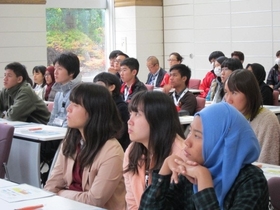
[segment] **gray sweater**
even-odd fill
[[[63,85],[58,83],[55,83],[52,88],[57,92],[55,96],[54,103],[54,105],[48,125],[64,127],[67,127],[67,123],[66,116],[67,114],[66,109],[70,103],[69,98],[71,90],[77,85],[81,83],[81,80],[82,76],[80,73],[76,78]],[[61,123],[62,124],[57,124],[55,120],[55,118],[59,118],[62,120]]]
[[[48,122],[50,114],[48,110],[46,105],[42,99],[38,97],[30,85],[25,81],[9,89],[3,88],[0,94],[0,111],[4,113],[4,118],[13,121],[17,121],[32,122],[45,124]]]
[[[269,110],[265,108],[264,107],[261,111],[250,123],[259,141],[261,149],[261,152],[258,161],[259,162],[277,165],[280,165],[280,127],[278,119],[274,113]]]

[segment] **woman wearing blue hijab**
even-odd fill
[[[250,164],[258,159],[260,152],[260,147],[257,139],[250,125],[243,115],[233,107],[225,102],[221,102],[210,106],[197,113],[190,127],[190,132],[185,142],[185,147],[184,151],[188,161],[185,162],[178,157],[173,155],[166,158],[162,168],[158,171],[153,171],[152,183],[142,196],[141,200],[140,209],[201,209],[224,209],[261,210],[268,209],[268,191],[267,182],[260,168]]]

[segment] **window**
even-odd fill
[[[61,53],[70,51],[78,55],[81,65],[80,69],[83,76],[84,81],[88,80],[91,81],[94,76],[101,71],[105,71],[106,67],[107,55],[106,57],[107,47],[105,37],[106,32],[109,28],[107,22],[110,23],[106,15],[107,14],[106,1],[88,0],[84,0],[83,5],[77,0],[69,2],[70,1],[65,1],[65,6],[63,0],[58,2],[52,0],[47,2],[46,16],[47,38],[47,57],[48,65],[52,64],[55,57]]]

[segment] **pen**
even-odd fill
[[[39,208],[42,208],[44,206],[41,204],[39,205],[29,206],[21,208],[15,209],[16,210],[35,210]]]
[[[30,128],[29,131],[31,131],[42,130],[42,128]]]

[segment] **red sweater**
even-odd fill
[[[200,93],[199,97],[203,97],[204,98],[206,97],[209,91],[211,84],[212,80],[216,78],[216,76],[213,71],[212,69],[211,71],[207,72],[206,76],[204,78],[201,83],[199,87],[200,90],[202,90],[204,91]]]

